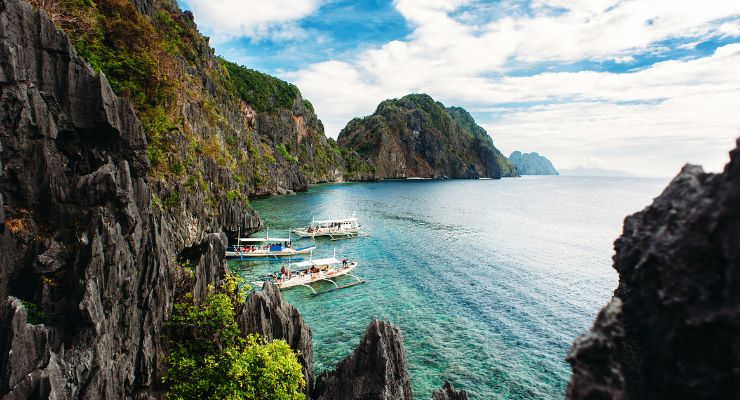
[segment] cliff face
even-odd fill
[[[738,147],[730,153],[730,161],[721,174],[704,173],[700,167],[687,165],[650,207],[625,219],[624,233],[615,243],[614,267],[620,273],[619,285],[611,302],[602,310],[590,332],[576,340],[568,357],[573,369],[573,376],[567,394],[570,399],[608,398],[613,399],[639,399],[678,398],[704,399],[735,398],[740,391],[740,325],[740,245],[740,139]]]
[[[128,101],[115,95],[104,75],[95,72],[78,57],[66,36],[58,30],[49,18],[22,1],[6,0],[0,3],[0,119],[2,216],[0,226],[0,392],[14,398],[55,396],[59,398],[121,398],[144,397],[157,391],[165,353],[162,336],[175,293],[175,259],[187,258],[195,269],[196,290],[218,280],[223,271],[224,236],[206,234],[230,225],[255,230],[259,221],[241,202],[222,203],[218,214],[196,201],[198,194],[188,198],[190,219],[180,219],[159,202],[154,189],[165,187],[152,179],[145,131]],[[204,170],[215,182],[229,180],[218,168]]]
[[[490,137],[464,109],[456,107],[447,108],[427,95],[413,94],[400,99],[386,100],[380,104],[373,115],[360,119],[353,119],[340,133],[338,139],[339,145],[356,152],[366,165],[356,168],[366,174],[376,178],[437,177],[464,178],[498,178],[517,175],[515,170],[509,162],[495,147]]]
[[[536,152],[528,153],[522,153],[518,151],[514,151],[509,158],[510,162],[514,165],[518,173],[522,175],[559,175],[559,173],[552,164],[546,157],[542,156]]]
[[[191,13],[180,10],[174,0],[101,0],[94,3],[30,0],[37,7],[51,11],[56,23],[68,34],[80,57],[105,74],[114,93],[130,99],[136,115],[142,123],[146,141],[144,158],[149,158],[150,168],[148,173],[155,211],[169,218],[169,223],[177,225],[176,232],[193,232],[187,240],[194,242],[201,238],[194,227],[219,225],[230,236],[236,236],[239,230],[247,230],[258,222],[257,216],[249,211],[248,197],[304,191],[310,183],[343,180],[344,162],[336,144],[324,136],[323,127],[309,102],[304,100],[296,87],[276,78],[229,63],[215,56],[206,38],[198,32]]]

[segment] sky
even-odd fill
[[[703,165],[708,171],[720,171],[740,134],[740,1],[734,0],[385,0],[178,0],[181,6],[192,11],[201,32],[210,37],[212,46],[225,58],[294,83],[311,102],[325,126],[327,135],[335,138],[350,119],[372,114],[380,101],[413,93],[426,93],[447,106],[463,106],[491,136],[495,144],[506,156],[515,150],[545,154],[558,168],[591,167],[621,170],[644,176],[673,176],[687,162]]]

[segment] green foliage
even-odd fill
[[[163,204],[167,207],[172,208],[179,206],[179,195],[178,193],[173,191],[169,195],[165,197],[164,202]]]
[[[61,2],[71,15],[86,15],[86,24],[71,22],[63,26],[70,36],[78,54],[84,58],[97,70],[104,71],[114,92],[130,99],[137,110],[146,114],[151,108],[168,103],[175,98],[175,84],[163,63],[163,45],[150,21],[138,12],[133,4],[126,0],[101,0],[96,3],[83,0],[72,0],[67,2]]]
[[[151,204],[152,208],[159,209],[159,210],[163,209],[163,205],[161,200],[157,194],[153,193],[152,192],[151,199]]]
[[[21,300],[22,305],[23,305],[27,312],[27,322],[32,325],[45,324],[49,324],[50,320],[49,316],[38,307],[38,305],[32,302],[28,301]]]
[[[264,188],[264,187],[267,182],[267,175],[265,171],[260,167],[261,168],[255,168],[253,174],[253,178],[255,185],[256,189],[260,189]]]
[[[309,100],[305,100],[304,98],[303,102],[305,109],[311,113],[316,113],[312,104]]]
[[[283,159],[289,162],[293,163],[297,163],[299,161],[298,160],[295,156],[291,155],[287,148],[285,144],[281,143],[276,146],[276,148]]]
[[[280,109],[291,109],[296,98],[300,96],[300,92],[296,86],[271,76],[246,68],[225,60],[223,58],[219,58],[220,63],[226,68],[232,84],[241,99],[252,106],[257,112],[264,112],[273,113]]]
[[[238,279],[228,274],[224,283],[216,290],[210,287],[209,294],[199,304],[195,302],[191,293],[185,295],[183,301],[175,304],[170,326],[170,354],[167,359],[168,367],[164,377],[164,382],[170,385],[166,397],[170,399],[253,399],[302,400],[306,397],[300,391],[305,385],[301,367],[294,353],[284,341],[278,340],[268,343],[256,336],[242,337],[235,317],[245,295]]]

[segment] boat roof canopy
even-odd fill
[[[258,238],[254,237],[256,238],[239,238],[240,242],[287,242],[291,240],[287,238],[267,237],[269,238]]]
[[[341,261],[333,257],[329,258],[317,259],[303,261],[291,264],[291,265],[299,268],[315,266],[320,266],[340,263]]]
[[[350,217],[352,218],[335,219],[321,220],[314,220],[313,222],[316,224],[337,223],[350,222],[355,222],[359,219],[355,217]]]

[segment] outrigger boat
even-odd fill
[[[361,233],[362,226],[358,224],[358,219],[353,215],[352,217],[340,219],[316,220],[312,220],[311,224],[306,228],[293,229],[293,232],[301,237],[309,237],[314,238],[316,237],[327,236],[334,240],[342,238],[351,238],[359,236]]]
[[[291,238],[270,238],[268,233],[265,238],[260,237],[238,238],[237,245],[229,246],[226,251],[226,258],[237,259],[250,259],[261,258],[276,259],[280,257],[294,257],[306,254],[310,254],[317,247],[314,245],[297,248],[293,248]]]
[[[357,266],[357,262],[353,262],[346,260],[341,261],[334,257],[330,258],[316,259],[289,264],[286,273],[281,276],[275,274],[266,278],[270,280],[280,289],[286,289],[300,286],[307,287],[315,295],[324,292],[317,292],[310,284],[318,282],[329,282],[335,286],[330,290],[341,289],[357,285],[366,282],[350,272]],[[345,275],[355,278],[355,281],[341,286],[334,281],[335,278]],[[265,281],[254,281],[253,284],[257,287],[262,287]]]

